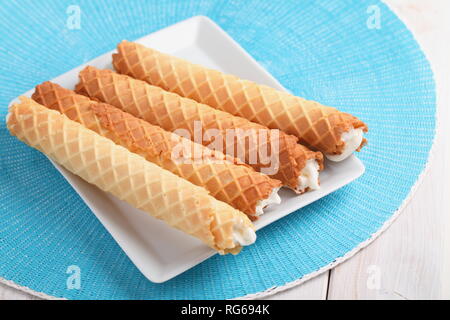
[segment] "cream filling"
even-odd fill
[[[341,137],[341,140],[345,143],[344,148],[342,153],[338,155],[334,155],[326,154],[324,155],[330,160],[336,162],[342,161],[352,154],[355,150],[359,148],[363,139],[363,133],[362,129],[352,129],[347,132],[343,133]]]
[[[272,204],[279,204],[281,203],[281,199],[279,195],[278,196],[278,192],[280,188],[278,187],[279,188],[274,188],[268,198],[264,199],[258,201],[256,207],[256,215],[259,216],[263,214],[263,209]]]
[[[7,125],[10,117],[11,117],[12,113],[9,111],[6,116],[6,123]]]
[[[236,245],[245,246],[253,244],[256,240],[256,234],[254,230],[250,227],[244,226],[240,224],[235,224],[233,227],[233,240]]]
[[[298,191],[303,192],[307,187],[311,190],[316,190],[320,188],[319,181],[319,166],[318,162],[314,159],[309,159],[306,163],[305,167],[303,168],[299,177],[298,178]]]

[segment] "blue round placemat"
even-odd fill
[[[214,20],[294,94],[317,100],[358,116],[369,124],[369,145],[358,155],[366,167],[366,173],[355,182],[258,232],[258,242],[236,256],[216,256],[166,283],[154,284],[143,277],[79,197],[44,156],[10,136],[2,119],[0,129],[0,277],[49,295],[74,299],[214,299],[231,298],[254,293],[291,282],[328,265],[352,250],[372,236],[399,208],[424,169],[433,140],[435,127],[435,86],[429,64],[411,34],[400,20],[382,3],[376,0],[360,1],[325,0],[320,1],[71,1],[2,1],[0,8],[0,115],[3,120],[8,103],[18,95],[113,48],[123,39],[134,39],[195,15],[205,15]],[[68,289],[66,269],[73,264],[81,269],[81,289]],[[76,21],[70,20],[80,10],[79,30]]]

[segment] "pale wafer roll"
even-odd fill
[[[36,87],[32,98],[39,103],[49,108],[60,111],[72,120],[79,122],[88,128],[106,137],[153,162],[165,169],[191,182],[208,190],[214,197],[231,205],[235,208],[245,213],[253,220],[263,213],[263,206],[281,201],[277,194],[278,190],[281,186],[281,182],[270,178],[266,175],[256,172],[248,166],[237,160],[181,137],[133,116],[107,104],[97,102],[51,82],[44,82]]]
[[[229,252],[238,253],[242,245],[248,245],[255,241],[254,227],[246,215],[209,195],[207,191],[167,171],[90,130],[56,111],[47,108],[26,97],[21,97],[21,102],[10,107],[7,123],[10,133],[29,145],[39,150],[68,170],[104,191],[109,192],[119,198],[178,229],[199,239],[212,248],[223,254]]]
[[[318,188],[318,171],[323,168],[323,158],[321,152],[314,152],[303,146],[296,143],[297,138],[277,130],[271,130],[263,126],[196,102],[166,91],[158,87],[149,85],[143,81],[137,80],[127,76],[118,74],[110,70],[102,70],[91,67],[87,67],[79,73],[80,81],[75,88],[77,92],[105,102],[121,109],[152,124],[157,125],[168,131],[180,133],[180,129],[186,131],[189,138],[208,147],[221,150],[228,154],[238,158],[250,165],[257,171],[269,174],[272,178],[280,180],[285,185],[300,193]],[[248,135],[248,139],[227,139],[226,137],[230,132],[239,136],[241,132]],[[217,135],[212,138],[206,136],[212,129]],[[221,146],[217,146],[216,141],[224,142]],[[265,154],[270,155],[265,157],[258,156]]]
[[[355,150],[359,151],[366,141],[363,137],[363,133],[368,131],[367,125],[357,118],[347,113],[341,112],[335,108],[322,105],[317,102],[308,100],[262,85],[198,65],[176,57],[162,53],[158,51],[133,42],[123,41],[118,46],[118,54],[113,54],[113,65],[118,72],[146,81],[150,84],[158,86],[164,89],[209,105],[215,108],[243,117],[271,128],[276,128],[298,137],[300,142],[324,153],[330,160],[337,161],[343,160]]]

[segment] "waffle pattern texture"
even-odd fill
[[[283,1],[283,6],[271,1],[89,1],[43,1],[4,1],[0,7],[0,37],[2,41],[0,52],[0,112],[3,119],[7,114],[7,106],[12,99],[39,84],[113,49],[124,39],[133,40],[195,15],[206,15],[217,23],[292,93],[353,114],[367,123],[370,129],[367,135],[369,143],[358,156],[366,166],[366,173],[353,183],[259,231],[257,242],[236,256],[216,256],[164,284],[152,284],[140,273],[69,185],[43,155],[10,136],[3,121],[0,121],[0,277],[53,296],[75,299],[213,299],[232,298],[258,292],[297,280],[328,265],[365,241],[385,223],[401,205],[425,167],[435,132],[435,86],[430,66],[413,36],[399,19],[381,2],[376,0],[360,1],[327,0],[311,1]],[[71,265],[78,265],[82,271],[81,290],[68,290],[66,269]],[[66,29],[68,7],[75,4],[79,6],[81,13],[81,29]],[[368,8],[375,5],[380,9],[380,29],[367,27]]]
[[[282,181],[284,185],[296,190],[300,173],[309,159],[316,159],[322,169],[323,165],[323,155],[319,152],[314,152],[302,145],[298,144],[296,136],[288,135],[278,130],[271,130],[261,125],[213,108],[209,106],[164,90],[159,87],[150,85],[143,81],[105,69],[99,69],[88,66],[81,71],[79,75],[80,80],[76,87],[77,92],[113,105],[148,122],[171,132],[182,129],[186,130],[187,136],[196,141],[195,135],[201,127],[201,136],[205,136],[208,130],[217,130],[223,144],[219,149],[231,155],[236,156],[259,172],[267,173],[273,178]],[[239,134],[239,130],[249,136],[248,140],[239,138],[227,139],[229,131]],[[278,155],[273,161],[267,164],[267,159],[253,156],[266,153]],[[207,146],[215,147],[215,135],[208,139],[202,139],[198,141]],[[236,144],[243,151],[241,157],[235,148]],[[271,171],[273,162],[278,162],[275,170]],[[233,148],[227,147],[230,140]],[[248,146],[245,141],[249,141]]]
[[[245,118],[271,128],[276,128],[298,137],[302,143],[328,154],[341,154],[345,144],[341,139],[342,132],[347,132],[353,128],[367,131],[367,126],[360,120],[349,114],[341,112],[334,108],[322,105],[315,101],[310,101],[270,87],[204,67],[133,42],[123,41],[118,46],[118,53],[113,55],[113,66],[119,72],[143,80],[151,84],[232,114]]]
[[[241,247],[235,245],[233,235],[234,226],[251,227],[251,223],[245,215],[222,202],[216,200],[204,189],[193,185],[187,181],[167,171],[92,131],[54,110],[48,109],[29,98],[23,97],[20,103],[11,107],[7,122],[8,128],[13,135],[30,146],[42,152],[71,172],[79,176],[88,182],[158,219],[162,220],[174,227],[201,240],[207,245],[223,254],[227,252],[238,253]]]
[[[245,165],[237,165],[238,161],[219,152],[215,152],[207,148],[146,122],[107,104],[97,102],[51,82],[46,82],[37,86],[32,98],[44,106],[61,112],[71,119],[127,148],[131,151],[193,183],[206,189],[217,199],[226,202],[241,211],[248,214],[252,219],[256,219],[256,207],[258,202],[269,197],[274,188],[279,188],[281,183],[255,171]]]

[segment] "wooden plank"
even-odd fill
[[[0,283],[0,300],[40,300],[40,299],[31,295],[18,290],[5,285]]]

